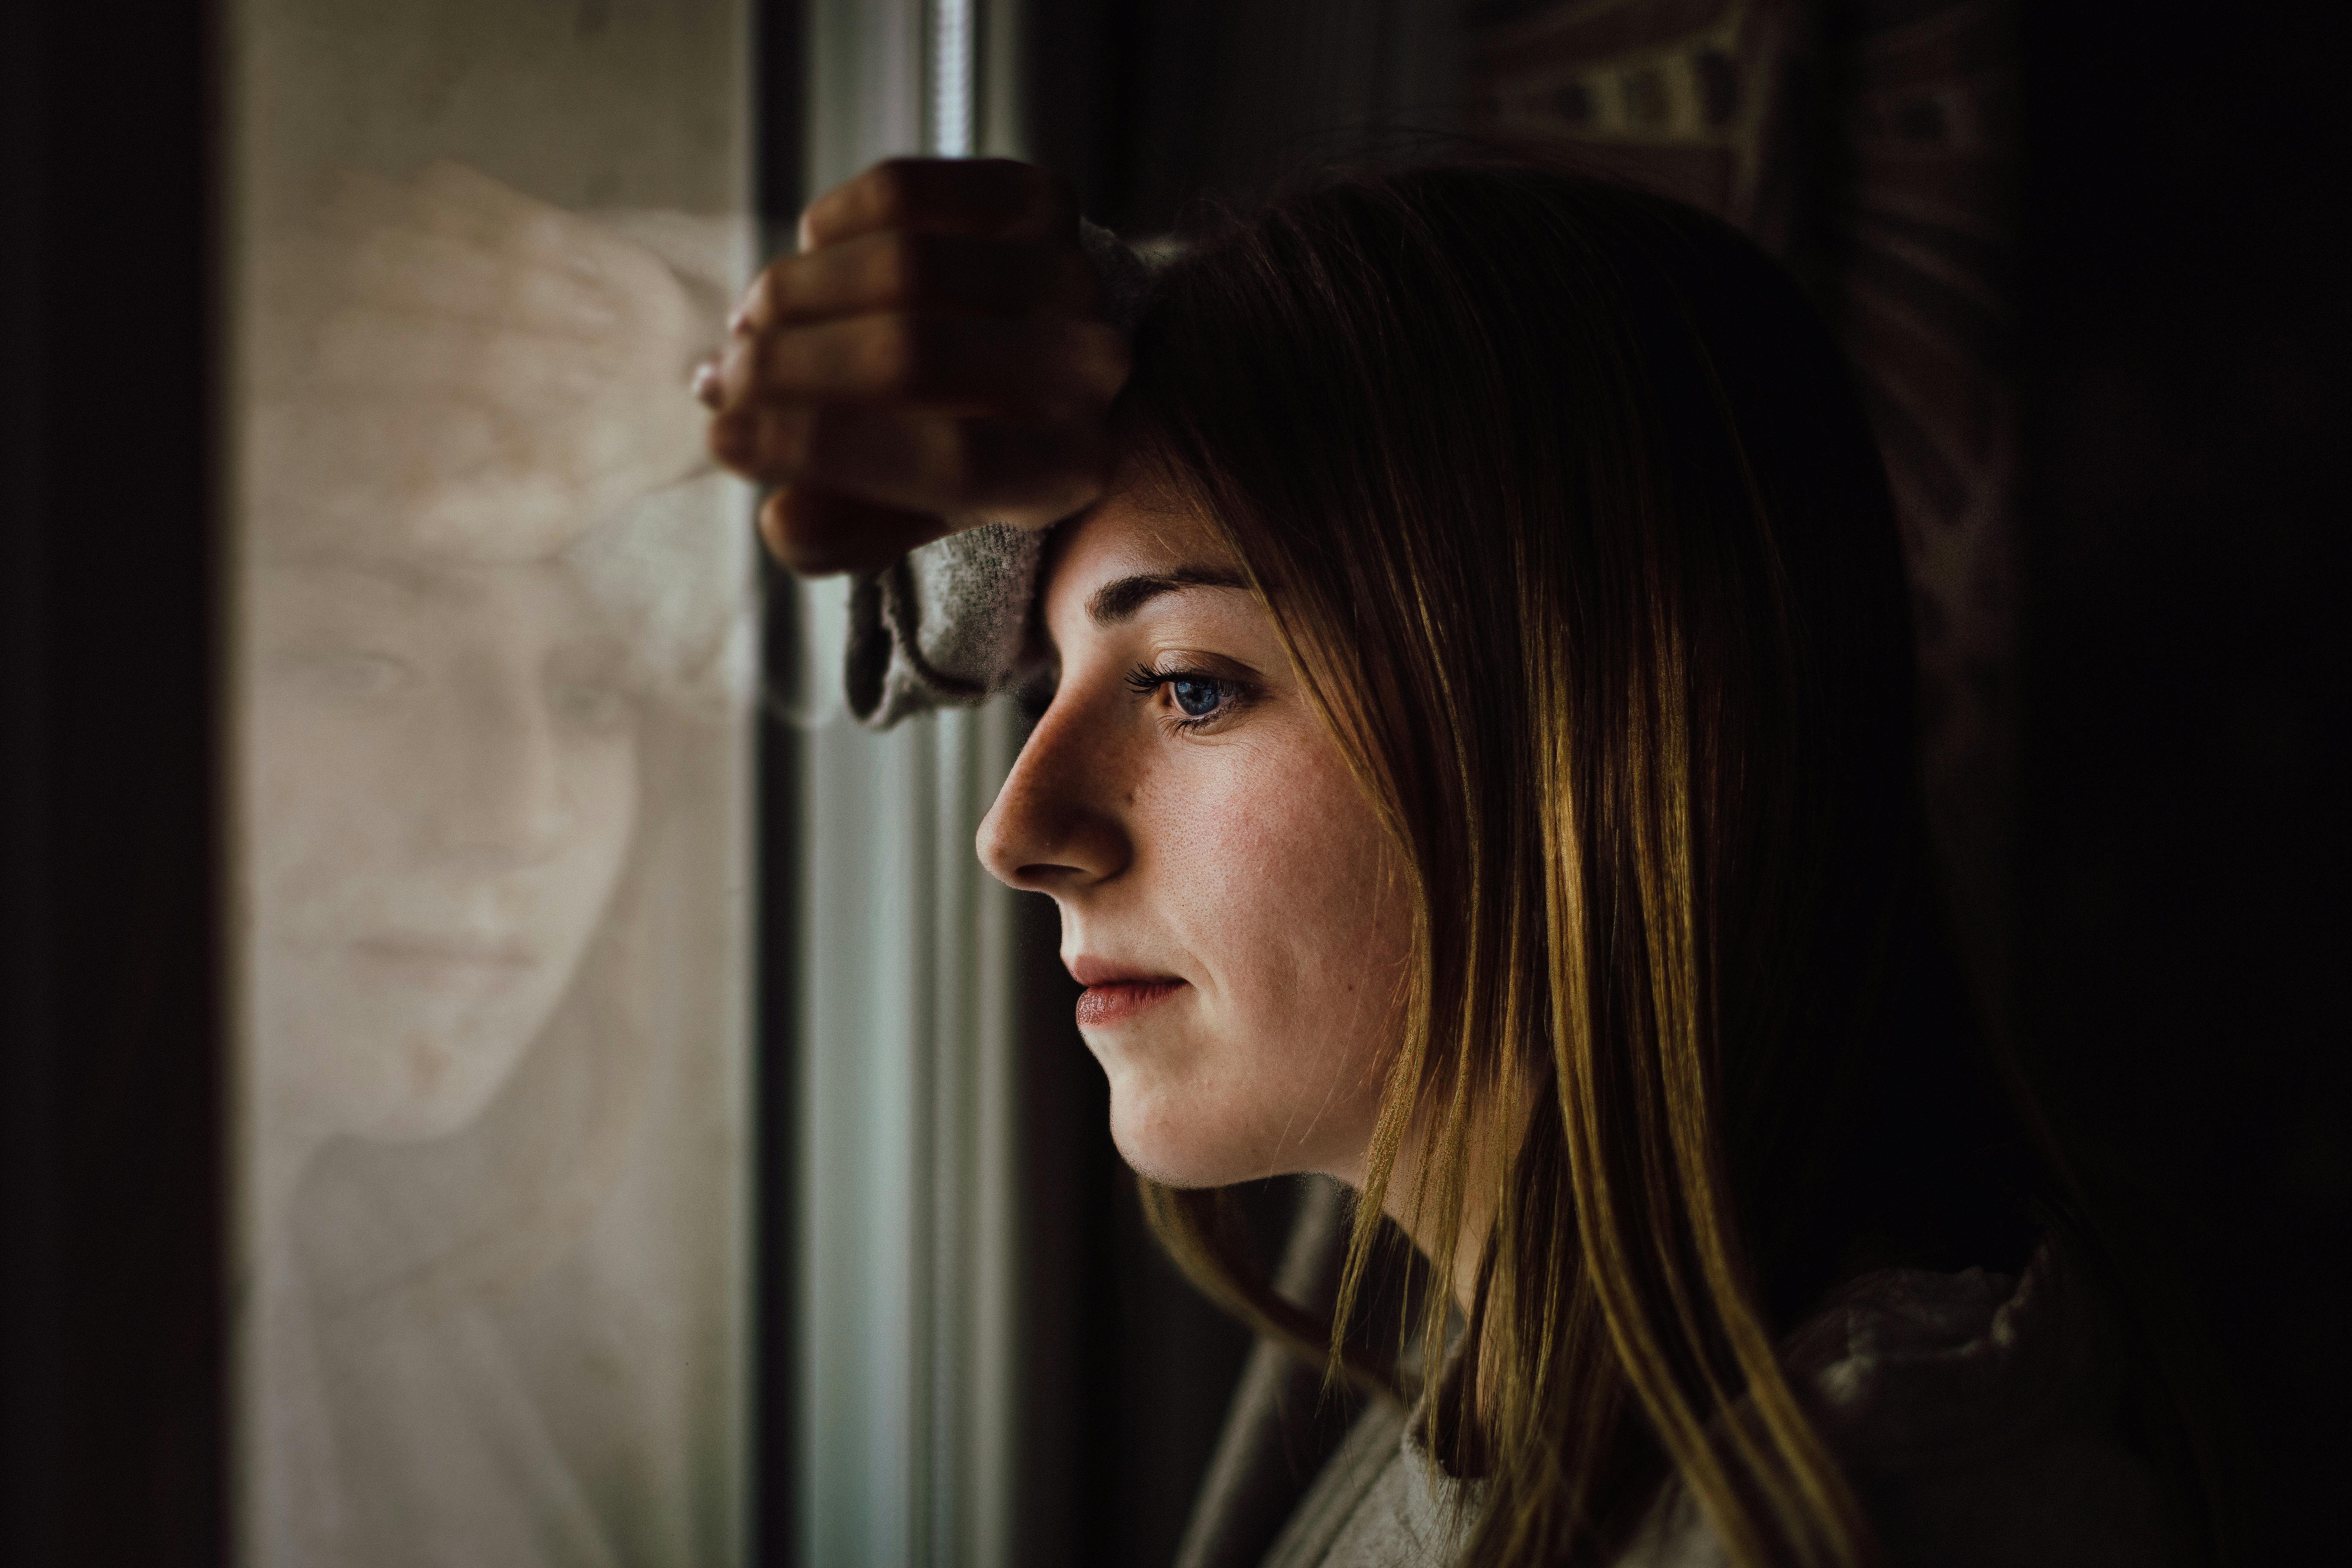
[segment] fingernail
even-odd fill
[[[727,329],[730,335],[740,336],[746,335],[750,330],[751,306],[748,299],[742,303],[738,305],[727,320]]]
[[[722,400],[719,363],[715,356],[697,366],[690,382],[691,394],[699,402],[714,410],[720,406]]]

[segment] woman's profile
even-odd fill
[[[867,704],[890,713],[1041,676],[1052,692],[979,837],[990,870],[1056,901],[1084,1037],[1110,1079],[1112,1133],[1177,1261],[1257,1328],[1384,1392],[1267,1549],[1271,1564],[2150,1563],[2180,1553],[2152,1466],[2128,1440],[2128,1359],[1959,980],[1938,910],[1914,763],[1912,647],[1902,563],[1879,458],[1836,352],[1791,282],[1732,231],[1662,198],[1543,168],[1490,164],[1338,175],[1193,233],[1148,279],[1088,241],[1047,180],[1013,164],[892,164],[823,198],[739,312],[734,346],[703,380],[721,460],[778,487],[761,520],[772,547],[795,565],[875,573],[858,590],[887,663]],[[1360,1193],[1337,1313],[1307,1314],[1252,1273],[1218,1194],[1240,1182],[1318,1172]],[[1409,1330],[1370,1340],[1352,1325],[1382,1296]],[[943,616],[1023,632],[962,637]]]
[[[399,182],[350,176],[331,199],[270,230],[258,279],[238,599],[247,1182],[243,1300],[254,1561],[269,1564],[695,1563],[728,1551],[733,1478],[707,1457],[727,1426],[728,1109],[710,1090],[731,1039],[722,1001],[734,950],[722,884],[740,781],[726,646],[746,601],[731,498],[694,470],[696,430],[664,414],[719,310],[623,224],[564,213],[446,163]],[[667,1369],[713,1365],[704,1384]]]

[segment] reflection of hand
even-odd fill
[[[1106,416],[1129,366],[1122,338],[1102,319],[1101,292],[1078,243],[1075,206],[1045,172],[1007,161],[900,160],[880,164],[817,200],[803,219],[803,254],[776,259],[754,284],[738,318],[734,342],[703,391],[718,411],[709,434],[712,453],[743,476],[781,485],[761,510],[761,531],[778,558],[804,572],[874,568],[918,543],[988,521],[1045,527],[1098,496],[1108,464]]]
[[[343,549],[419,549],[488,561],[542,558],[639,497],[682,476],[702,461],[702,420],[681,393],[694,362],[719,335],[718,301],[698,300],[658,256],[594,223],[526,197],[476,172],[445,162],[402,185],[353,175],[326,210],[321,233],[266,258],[257,300],[249,483],[261,529]]]

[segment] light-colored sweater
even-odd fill
[[[2090,1300],[2046,1245],[2019,1279],[1975,1268],[1953,1275],[1892,1269],[1858,1279],[1787,1342],[1784,1363],[1878,1534],[1887,1563],[1907,1568],[2118,1568],[2168,1561],[2162,1508],[2149,1470],[2119,1442],[2111,1421],[2118,1369]],[[1382,1402],[1359,1420],[1264,1557],[1265,1568],[1440,1568],[1454,1562],[1481,1505],[1481,1486],[1449,1478],[1415,1439],[1416,1422],[1394,1402]],[[1622,1557],[1620,1568],[1717,1568],[1730,1560],[1689,1492],[1671,1484]]]

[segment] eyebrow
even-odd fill
[[[1199,587],[1246,590],[1250,585],[1243,575],[1228,569],[1186,564],[1163,573],[1126,576],[1106,583],[1090,596],[1087,607],[1089,618],[1098,626],[1108,626],[1129,620],[1149,602],[1161,595]]]

